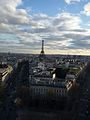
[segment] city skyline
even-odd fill
[[[0,52],[29,53],[40,53],[41,49],[41,41],[44,40],[45,42],[45,53],[48,54],[71,54],[90,55],[90,4],[89,0],[61,0],[63,1],[57,0],[45,0],[47,1],[41,0],[37,0],[39,1],[33,0],[1,0],[0,3],[0,31]]]

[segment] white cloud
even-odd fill
[[[88,3],[84,6],[84,11],[83,12],[86,16],[90,16],[90,2]]]
[[[10,25],[2,23],[0,23],[0,33],[4,33],[7,32],[5,33],[12,32],[12,28],[11,30]]]
[[[66,0],[64,1],[68,4],[71,4],[82,1],[80,0]]]
[[[75,15],[65,12],[60,13],[54,16],[50,16],[46,14],[41,13],[37,14],[28,14],[27,10],[25,9],[18,8],[18,5],[22,4],[22,0],[0,0],[0,32],[1,34],[5,33],[3,36],[3,40],[1,37],[0,40],[0,49],[2,48],[4,51],[6,47],[7,51],[9,49],[14,51],[15,49],[17,53],[18,49],[20,52],[22,51],[26,52],[25,51],[36,49],[36,51],[40,49],[41,41],[43,38],[45,41],[45,46],[48,50],[53,49],[55,49],[55,51],[62,50],[62,49],[64,50],[68,49],[68,51],[72,49],[74,50],[79,49],[83,49],[83,45],[86,49],[90,49],[90,41],[89,43],[90,35],[90,30],[88,29],[82,29],[81,25],[82,21],[80,17],[80,16]],[[68,4],[69,4],[76,1],[78,2],[81,0],[68,0]],[[14,37],[11,35],[8,37],[7,33],[10,34],[13,34],[17,37]],[[13,38],[12,43],[12,45],[11,46],[10,37],[12,37]],[[3,48],[1,46],[2,44]],[[85,46],[84,44],[85,42]],[[12,47],[13,45],[13,49]]]
[[[78,44],[78,48],[81,48],[82,43],[82,39],[85,37],[81,37],[84,33],[86,36],[87,31],[84,31],[84,30],[80,28],[81,19],[77,16],[71,15],[73,14],[63,12],[63,13],[57,15],[52,17],[42,14],[32,15],[32,22],[37,23],[36,26],[32,24],[32,26],[30,25],[27,27],[21,25],[14,30],[14,33],[18,36],[19,40],[19,44],[22,50],[22,45],[27,48],[29,47],[29,49],[33,49],[33,45],[34,47],[34,49],[38,49],[39,50],[41,43],[40,43],[42,39],[44,39],[46,44],[46,48],[50,50],[51,48],[57,50],[65,50],[71,48],[75,49],[77,48],[76,44],[77,46]],[[75,40],[81,41],[79,42],[75,42]],[[87,42],[86,46],[88,44]],[[87,35],[88,37],[88,34]]]
[[[22,4],[22,0],[0,0],[0,23],[2,23],[2,22],[6,24],[28,24],[30,21],[30,19],[28,15],[26,10],[24,9],[19,9],[17,8],[19,4]]]
[[[0,0],[0,5],[3,6],[9,5],[15,7],[23,2],[21,1],[23,0]]]
[[[72,29],[74,29],[78,28],[76,29],[80,28],[80,25],[81,21],[80,17],[72,15],[73,14],[67,13],[63,12],[65,13],[58,14],[56,18],[54,20],[54,25],[57,25],[58,26],[60,30],[64,30],[62,29],[66,30],[70,29],[68,30]]]

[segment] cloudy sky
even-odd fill
[[[0,52],[6,52],[35,53],[40,53],[41,45],[41,40],[45,40],[45,53],[50,54],[48,53],[61,54],[79,54],[90,55],[90,1],[88,0],[0,0]]]

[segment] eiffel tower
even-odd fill
[[[44,40],[42,40],[42,47],[39,57],[40,59],[44,59],[45,58],[44,47]]]

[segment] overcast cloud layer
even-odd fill
[[[18,6],[23,4],[22,0],[0,0],[0,51],[3,52],[9,51],[13,52],[38,53],[40,50],[41,46],[41,41],[42,39],[45,40],[45,46],[47,54],[49,53],[61,53],[80,54],[90,54],[90,23],[84,23],[84,21],[81,16],[81,14],[82,14],[90,19],[90,4],[89,2],[83,6],[82,12],[81,10],[79,14],[73,14],[66,11],[60,12],[53,16],[50,16],[41,12],[35,14],[34,12],[32,15],[32,9],[30,14],[30,12],[28,12],[28,9],[20,8]],[[78,2],[81,2],[81,0],[65,0],[66,3],[70,5],[72,3],[74,4]]]

